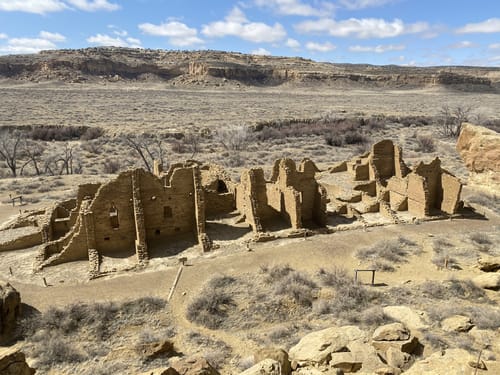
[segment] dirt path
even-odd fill
[[[467,219],[428,222],[418,225],[396,225],[370,228],[365,231],[349,231],[311,237],[306,239],[289,239],[260,244],[253,244],[251,252],[240,252],[230,255],[217,257],[217,251],[208,256],[194,259],[185,267],[171,302],[175,309],[184,308],[186,303],[197,291],[205,281],[218,274],[237,275],[243,272],[257,271],[262,265],[286,263],[299,270],[313,271],[322,267],[337,266],[353,269],[359,264],[352,254],[356,248],[370,245],[379,240],[391,238],[402,235],[420,243],[432,235],[447,235],[454,236],[458,233],[477,231],[493,231],[500,223],[500,218],[494,217],[487,221]],[[51,306],[59,306],[78,301],[87,302],[151,296],[167,297],[172,283],[177,272],[177,267],[170,267],[163,270],[150,272],[144,271],[131,272],[113,277],[94,280],[75,285],[55,285],[47,288],[18,282],[11,282],[21,293],[24,302],[40,310],[44,310]],[[439,279],[449,278],[451,271],[440,271],[428,264],[423,264],[417,267],[414,261],[410,261],[393,273],[377,273],[377,282],[391,284],[408,280]],[[475,270],[464,269],[460,272],[463,277],[473,275]]]

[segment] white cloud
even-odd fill
[[[324,16],[328,15],[332,13],[334,9],[334,5],[328,2],[324,2],[317,8],[303,2],[299,0],[255,0],[255,4],[260,7],[264,7],[273,9],[278,13],[284,15],[311,16]]]
[[[0,33],[0,39],[7,39],[8,37],[8,35],[4,33]]]
[[[500,49],[500,43],[493,43],[495,44],[491,44],[487,47],[490,49]]]
[[[395,1],[393,0],[340,0],[340,5],[348,9],[354,10],[367,8],[369,7],[373,7],[382,6],[389,3]]]
[[[68,8],[66,4],[59,0],[0,0],[0,11],[15,11],[26,12],[30,13],[43,14],[51,12],[55,12],[64,10]]]
[[[30,13],[43,14],[62,11],[74,7],[78,9],[91,12],[100,10],[113,11],[121,8],[118,4],[109,2],[109,0],[0,0],[0,11],[17,11]]]
[[[405,24],[401,19],[394,19],[391,23],[383,19],[369,18],[358,19],[354,18],[338,21],[328,18],[317,20],[309,20],[295,25],[296,30],[301,33],[315,33],[326,34],[337,37],[354,37],[362,39],[375,38],[387,38],[399,36],[405,34],[410,34],[421,33],[429,30],[429,25],[425,22],[421,22],[410,24]]]
[[[169,43],[173,45],[182,47],[196,44],[200,44],[204,42],[201,38],[198,37],[197,29],[188,27],[186,24],[176,21],[170,21],[172,22],[163,23],[159,25],[155,25],[150,23],[145,23],[138,26],[143,33],[150,35],[168,37]]]
[[[107,0],[67,0],[69,3],[79,9],[90,12],[99,11],[97,10],[114,11],[120,9],[119,5],[115,3],[111,3]]]
[[[256,55],[267,56],[271,55],[271,52],[267,50],[266,49],[262,47],[255,50],[251,51],[251,54]]]
[[[383,53],[391,51],[398,51],[405,50],[407,46],[403,45],[387,45],[367,46],[363,46],[355,45],[357,46],[353,46],[349,47],[349,51],[354,52],[364,52],[379,53]]]
[[[64,42],[66,39],[67,38],[63,35],[59,33],[53,33],[45,31],[41,31],[39,34],[40,39],[44,39],[55,42]]]
[[[140,40],[135,38],[126,38],[124,39],[119,37],[115,37],[105,34],[97,34],[86,39],[89,43],[101,46],[127,47],[134,48],[142,48]]]
[[[57,47],[55,43],[49,40],[38,38],[12,38],[7,41],[7,45],[0,45],[0,54],[27,54],[36,53],[42,50],[54,49]]]
[[[500,33],[500,18],[491,18],[485,21],[477,23],[471,23],[467,24],[463,27],[455,31],[460,34],[467,33]]]
[[[272,26],[259,22],[250,22],[239,8],[235,7],[225,18],[223,21],[217,21],[203,26],[202,32],[205,36],[214,38],[218,37],[233,36],[255,43],[273,43],[282,40],[286,37],[286,32],[282,24],[276,23]]]
[[[285,44],[288,47],[294,49],[299,49],[301,45],[300,42],[294,39],[290,38],[288,38]]]
[[[470,48],[474,48],[478,46],[478,45],[472,42],[468,41],[460,41],[449,46],[448,48],[453,49],[459,49]]]
[[[336,49],[336,46],[332,44],[329,42],[321,43],[313,42],[309,42],[307,43],[306,44],[306,48],[311,51],[320,52],[327,52],[332,51]]]

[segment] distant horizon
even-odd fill
[[[45,53],[65,51],[77,51],[89,49],[120,49],[127,50],[158,51],[169,52],[190,53],[209,52],[235,54],[269,58],[301,59],[321,64],[344,65],[364,65],[376,67],[390,67],[422,69],[443,68],[458,68],[485,69],[500,70],[500,66],[463,65],[402,65],[394,63],[382,64],[375,64],[367,62],[358,62],[354,63],[350,62],[324,61],[297,55],[284,56],[278,55],[264,55],[254,54],[236,51],[231,51],[212,49],[193,49],[187,50],[171,48],[170,49],[162,48],[134,47],[100,46],[86,46],[88,47],[76,48],[62,48],[42,50],[37,52],[0,55],[0,60],[2,57],[17,56],[34,56]]]
[[[0,55],[30,54],[45,50],[82,49],[102,46],[162,50],[203,51],[207,50],[279,57],[297,57],[325,63],[384,66],[449,67],[500,67],[500,6],[491,0],[465,1],[433,0],[243,0],[203,2],[194,0],[0,0]]]

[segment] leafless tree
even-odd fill
[[[162,165],[164,162],[164,151],[162,139],[158,136],[151,136],[142,135],[138,136],[125,136],[124,138],[125,142],[141,159],[146,169],[151,172],[152,170],[153,162],[156,158]]]
[[[20,174],[23,175],[24,170],[28,165],[32,165],[35,171],[36,175],[40,175],[42,172],[40,166],[43,162],[42,157],[45,150],[45,146],[43,143],[30,140],[24,140],[21,144],[21,149],[23,154],[26,159],[24,163],[20,169]]]
[[[471,107],[461,106],[461,105],[451,109],[448,105],[444,105],[441,109],[439,113],[441,129],[442,134],[448,137],[458,137],[460,133],[463,122],[468,122],[472,109]]]
[[[17,163],[21,153],[20,149],[20,145],[22,138],[21,132],[13,131],[11,132],[2,132],[0,135],[0,157],[5,163],[12,173],[13,177],[17,177],[17,170],[18,168]]]
[[[75,146],[68,143],[65,143],[62,149],[56,150],[45,159],[44,169],[45,173],[52,175],[72,174],[77,173],[81,173],[81,164],[77,154]]]
[[[248,126],[242,125],[236,125],[234,126],[226,127],[222,129],[218,129],[215,134],[215,140],[221,144],[226,150],[236,151],[240,151],[246,149],[253,138],[251,131]]]

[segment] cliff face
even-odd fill
[[[322,82],[327,84],[344,83],[359,85],[401,87],[445,86],[476,90],[495,90],[500,88],[500,68],[444,67],[418,68],[414,67],[360,65],[321,63],[306,59],[249,55],[228,52],[206,51],[189,52],[117,48],[106,47],[75,50],[44,51],[34,55],[13,55],[0,57],[0,78],[23,81],[41,81],[54,80],[68,82],[79,82],[101,80],[150,80],[169,81],[180,77],[177,82],[190,82],[197,79],[233,80],[246,85],[277,85],[289,82],[295,83]]]

